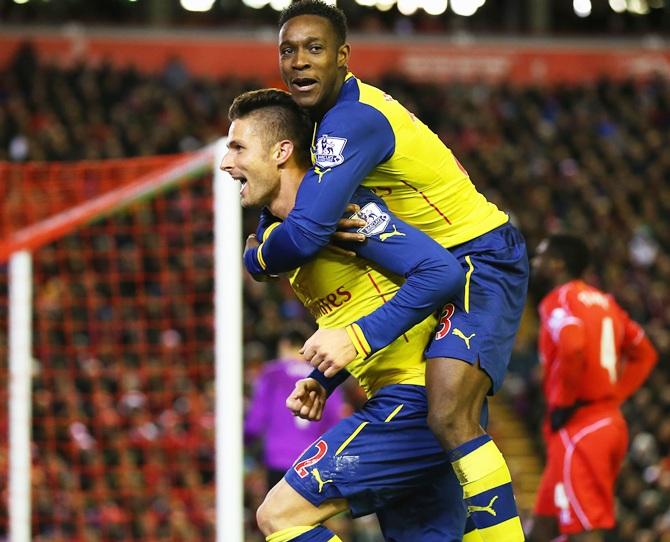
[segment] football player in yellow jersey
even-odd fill
[[[361,410],[323,435],[299,457],[281,482],[270,491],[257,514],[259,526],[270,542],[328,542],[340,540],[320,522],[347,508],[356,516],[377,512],[385,536],[388,541],[427,542],[461,541],[466,515],[460,484],[442,448],[427,424],[424,347],[436,323],[436,316],[429,316],[369,359],[358,359],[349,365],[350,372],[358,378],[370,398]],[[302,302],[308,307],[321,327],[344,327],[375,308],[397,306],[388,316],[404,318],[424,305],[439,306],[464,286],[464,273],[454,257],[423,233],[393,216],[381,200],[364,188],[352,196],[365,218],[359,229],[367,240],[355,248],[361,258],[348,258],[326,250],[290,275],[291,284]],[[228,150],[220,167],[242,182],[241,199],[244,206],[266,205],[265,216],[286,217],[293,205],[296,193],[309,163],[309,123],[287,92],[270,89],[243,94],[231,105]],[[321,401],[336,382],[323,380],[325,389],[315,380],[302,381]],[[279,222],[264,221],[257,233],[260,239],[267,238]],[[496,515],[516,512],[497,505]],[[298,406],[309,403],[295,396]],[[385,272],[373,261],[391,270]]]
[[[244,253],[247,269],[254,274],[285,272],[305,263],[329,242],[345,206],[359,186],[367,186],[377,193],[397,217],[422,230],[455,255],[466,273],[466,287],[443,308],[440,321],[426,352],[428,360],[426,379],[429,402],[428,422],[452,460],[473,513],[473,522],[490,535],[486,540],[524,540],[518,518],[494,522],[499,531],[487,531],[493,522],[487,507],[491,501],[515,507],[511,484],[499,482],[508,477],[506,462],[479,422],[479,414],[488,393],[495,393],[502,383],[525,302],[528,276],[528,263],[524,240],[505,214],[478,192],[469,177],[448,148],[423,123],[387,94],[360,81],[348,71],[350,48],[346,41],[346,21],[341,11],[318,0],[302,0],[291,5],[280,15],[279,52],[281,74],[296,102],[307,110],[315,124],[312,145],[313,166],[302,181],[293,210],[260,246]],[[344,328],[319,330],[305,345],[304,356],[330,377],[358,357],[366,358],[397,337],[426,314],[416,314],[414,320],[382,320],[375,311]]]

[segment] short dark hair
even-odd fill
[[[342,10],[321,0],[298,0],[283,10],[280,14],[278,26],[280,28],[289,20],[295,17],[303,15],[313,15],[322,17],[328,20],[333,28],[339,41],[338,45],[345,44],[347,37],[347,23],[346,16]]]
[[[311,165],[310,152],[312,124],[307,113],[293,100],[288,92],[278,89],[268,88],[246,92],[236,97],[229,109],[228,114],[230,122],[253,115],[258,115],[264,124],[264,133],[268,142],[273,143],[286,139],[292,141],[296,149],[295,156],[303,165]]]
[[[284,326],[279,337],[279,341],[283,340],[295,347],[302,347],[307,340],[314,332],[305,322],[290,322]]]
[[[554,234],[547,238],[548,242],[546,252],[548,256],[560,259],[564,263],[567,273],[573,278],[578,278],[582,276],[589,265],[591,260],[590,251],[586,243],[580,238],[574,235],[566,234]]]

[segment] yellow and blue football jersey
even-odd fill
[[[313,167],[305,176],[298,192],[295,207],[283,224],[260,250],[245,257],[245,263],[251,273],[280,273],[294,269],[306,261],[327,244],[343,211],[359,185],[369,188],[382,198],[397,217],[416,227],[447,248],[469,241],[507,222],[509,217],[479,193],[465,170],[452,153],[428,127],[390,96],[348,74],[336,103],[315,127],[312,151]]]
[[[453,256],[425,234],[396,218],[379,198],[366,189],[358,189],[352,199],[362,208],[358,216],[365,217],[366,226],[358,230],[366,236],[366,242],[353,246],[361,258],[345,257],[327,249],[320,252],[317,257],[290,274],[290,282],[298,297],[322,328],[346,328],[361,354],[347,368],[370,396],[382,387],[391,384],[409,384],[424,385],[424,349],[437,322],[434,314],[426,318],[425,313],[432,313],[464,287],[465,275],[460,264]],[[280,223],[264,224],[257,234],[263,240],[268,239]],[[365,322],[370,319],[370,332],[365,336],[352,323],[359,321],[364,329],[369,329]],[[411,328],[403,334],[408,322]]]
[[[315,127],[312,150],[313,168],[308,171],[299,188],[294,208],[283,223],[276,228],[259,248],[245,252],[244,259],[248,270],[254,274],[286,272],[307,262],[328,243],[347,204],[354,199],[356,191],[362,185],[380,197],[397,218],[427,234],[441,246],[453,252],[466,273],[466,287],[454,297],[455,320],[468,319],[467,325],[453,326],[448,336],[441,336],[439,329],[427,352],[427,357],[454,358],[473,363],[478,360],[492,380],[494,390],[498,388],[505,372],[526,295],[528,264],[523,236],[509,223],[508,216],[478,192],[466,172],[451,152],[428,127],[390,96],[348,74],[335,104]],[[370,313],[346,328],[358,353],[364,355],[377,351],[417,322],[406,318],[408,312],[398,314],[392,328],[370,306]]]
[[[327,250],[291,274],[290,282],[298,298],[310,311],[315,318],[320,328],[343,328],[380,306],[394,295],[402,283],[402,277],[385,274],[365,260],[349,258],[347,264],[346,257]],[[423,352],[438,319],[431,315],[399,337],[388,346],[366,358],[359,356],[346,368],[357,380],[370,397],[382,387],[392,384],[414,384],[423,386],[425,381],[425,363]]]

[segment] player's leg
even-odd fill
[[[451,450],[475,438],[486,434],[480,423],[481,411],[488,391],[491,387],[491,382],[487,375],[476,365],[471,365],[459,359],[441,358],[433,358],[427,363],[426,376],[429,409],[428,424],[445,450]]]
[[[329,530],[320,524],[325,520],[349,508],[346,499],[337,499],[327,500],[317,507],[304,498],[283,479],[272,488],[257,511],[257,520],[259,528],[269,542],[331,542],[341,540]]]
[[[445,461],[444,468],[435,470],[420,491],[414,491],[392,502],[377,513],[384,540],[389,542],[478,542],[482,539],[463,537],[466,523],[466,513],[459,482],[450,466]]]
[[[512,225],[505,225],[472,241],[451,249],[463,267],[466,275],[464,290],[444,307],[434,337],[426,349],[427,367],[426,381],[429,403],[429,425],[446,450],[451,450],[485,434],[479,422],[482,406],[488,393],[495,393],[502,383],[507,367],[525,303],[528,281],[528,262],[524,239]]]
[[[560,531],[572,540],[583,542],[600,541],[604,539],[603,531],[613,528],[616,524],[615,511],[614,486],[627,446],[628,438],[625,420],[617,409],[613,409],[608,413],[603,412],[598,404],[580,408],[567,425],[552,436],[550,453],[563,454],[561,481],[556,493],[560,511],[558,518]]]
[[[356,421],[350,417],[342,421],[307,448],[281,480],[274,485],[257,511],[257,521],[259,528],[269,542],[341,542],[341,539],[320,523],[350,508],[348,504],[336,487],[333,477],[325,475],[332,467],[334,444],[342,440],[351,430]]]
[[[486,542],[517,542],[525,540],[515,501],[509,469],[502,455],[491,438],[485,433],[451,450],[447,453],[462,487],[463,495],[468,511],[481,539]]]
[[[527,536],[527,542],[552,542],[557,539],[559,534],[557,520],[555,516],[547,516],[535,515],[532,520],[530,529]]]
[[[559,505],[561,505],[561,495],[556,490],[557,485],[561,480],[563,455],[556,456],[557,449],[552,448],[552,441],[550,437],[546,444],[547,454],[545,466],[536,496],[531,523],[527,538],[528,542],[551,542],[556,541],[560,533],[558,523]],[[561,540],[561,542],[567,542],[567,540]]]
[[[493,441],[479,424],[480,413],[488,390],[491,384],[487,375],[476,366],[452,359],[430,359],[427,368],[427,380],[429,403],[428,423],[446,450],[463,488],[463,494],[473,521],[477,527],[482,540],[499,542],[524,540],[523,533],[515,502],[511,481],[511,476],[505,460]]]
[[[439,443],[426,424],[427,404],[425,390],[422,386],[392,385],[383,388],[355,414],[340,422],[309,447],[286,474],[283,483],[273,490],[259,512],[259,523],[264,534],[275,530],[267,539],[271,542],[282,542],[294,539],[300,541],[319,541],[323,538],[295,538],[315,535],[305,529],[340,510],[341,501],[345,498],[354,518],[378,511],[389,503],[410,493],[420,494],[438,473],[451,469]],[[463,530],[462,513],[444,501],[444,528],[458,532],[457,538],[443,540],[459,540]],[[330,502],[337,504],[334,509],[321,507]],[[312,506],[308,508],[295,494],[300,496]],[[455,497],[457,503],[461,498],[460,491]],[[295,493],[285,490],[288,485]],[[302,532],[290,529],[301,528]],[[322,536],[322,529],[316,535]]]
[[[511,484],[511,477],[506,462],[493,441],[479,424],[480,414],[490,383],[489,377],[476,366],[452,359],[433,359],[428,363],[427,378],[429,405],[429,424],[448,453],[449,458],[463,488],[463,494],[473,521],[477,527],[482,540],[509,541],[524,540]]]
[[[429,424],[446,450],[451,450],[485,433],[478,421],[486,394],[497,392],[503,381],[525,304],[528,282],[528,262],[525,243],[519,232],[510,225],[505,225],[467,243],[451,249],[463,267],[466,275],[466,281],[463,291],[445,306],[433,338],[426,351],[428,361],[426,378],[429,400]]]
[[[462,486],[468,509],[482,539],[500,542],[524,540],[512,489],[509,470],[501,453],[479,423],[480,413],[487,393],[498,391],[504,377],[525,302],[528,273],[528,264],[524,241],[512,226],[505,226],[452,250],[467,271],[464,292],[445,307],[434,338],[426,351],[427,363],[426,383],[429,403],[429,425],[447,452]]]
[[[463,494],[473,521],[477,527],[482,540],[509,541],[524,540],[511,483],[511,476],[505,460],[493,441],[479,424],[480,414],[487,392],[492,386],[488,376],[475,365],[470,365],[460,360],[446,359],[430,359],[427,369],[427,379],[429,403],[429,424],[448,453],[449,458],[463,487]]]

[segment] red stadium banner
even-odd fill
[[[506,40],[499,42],[461,41],[441,39],[369,38],[353,35],[350,40],[353,45],[351,68],[359,77],[374,79],[389,73],[396,73],[418,81],[438,81],[482,79],[492,81],[504,80],[525,84],[532,83],[583,82],[606,76],[613,78],[644,77],[657,73],[670,77],[670,48],[620,40],[604,41],[584,41]],[[228,34],[201,33],[197,35],[189,33],[170,34],[158,31],[81,31],[6,31],[0,35],[0,67],[7,64],[22,41],[31,41],[45,60],[63,65],[84,58],[93,62],[107,60],[118,66],[133,65],[142,71],[155,72],[162,70],[170,59],[179,58],[194,75],[231,76],[260,79],[269,85],[279,85],[276,44],[273,31],[261,32],[258,37],[235,37]]]

